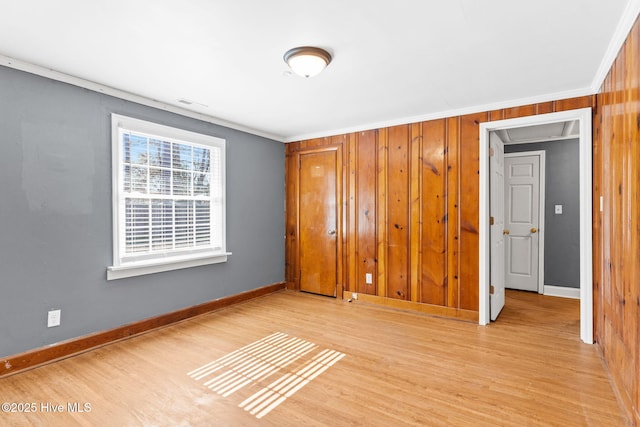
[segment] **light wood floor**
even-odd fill
[[[595,347],[579,342],[579,302],[509,290],[506,306],[498,321],[485,328],[475,324],[288,291],[283,291],[0,380],[0,395],[2,402],[35,403],[36,413],[0,413],[0,425],[174,426],[333,425],[399,426],[404,425],[469,426],[621,426],[625,424]],[[87,409],[82,404],[89,403],[91,412],[70,413],[68,403]],[[63,405],[63,413],[52,413],[54,405]]]

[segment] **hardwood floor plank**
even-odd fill
[[[621,426],[626,425],[595,347],[579,341],[579,301],[508,291],[506,306],[498,321],[485,328],[471,322],[454,320],[356,302],[332,299],[291,291],[282,291],[214,312],[0,380],[0,395],[5,402],[36,403],[36,413],[0,413],[0,424],[20,425],[292,425],[356,425],[379,426],[413,425],[448,426]],[[90,404],[90,412],[71,413],[66,404],[79,405]],[[47,406],[63,405],[63,412],[47,412]],[[204,366],[200,376],[188,375]]]

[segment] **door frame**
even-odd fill
[[[504,154],[505,159],[530,156],[539,156],[539,181],[538,226],[538,294],[544,294],[544,258],[545,214],[546,178],[545,176],[546,150],[537,150],[535,151],[517,152]],[[516,144],[504,144],[507,145],[518,145]]]
[[[486,325],[490,323],[489,285],[490,281],[489,203],[489,132],[512,128],[577,120],[579,124],[579,168],[580,230],[580,338],[584,343],[593,344],[593,313],[592,230],[592,108],[581,109],[481,123],[479,127],[480,155],[479,175],[480,180],[479,240],[479,325]]]

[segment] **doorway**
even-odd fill
[[[521,128],[532,126],[571,122],[575,122],[578,127],[579,149],[579,161],[580,253],[580,339],[587,344],[593,344],[593,306],[592,259],[592,201],[591,152],[592,146],[591,123],[592,112],[590,108],[482,123],[480,127],[480,152],[486,154],[480,156],[480,223],[479,238],[480,242],[479,323],[484,326],[490,322],[490,314],[491,259],[489,211],[490,207],[489,152],[490,132]]]

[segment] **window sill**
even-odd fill
[[[217,253],[215,254],[206,254],[195,257],[184,256],[180,257],[166,258],[159,260],[131,262],[118,266],[111,266],[107,267],[107,280],[112,280],[143,275],[186,268],[199,266],[226,262],[228,256],[232,253]]]

